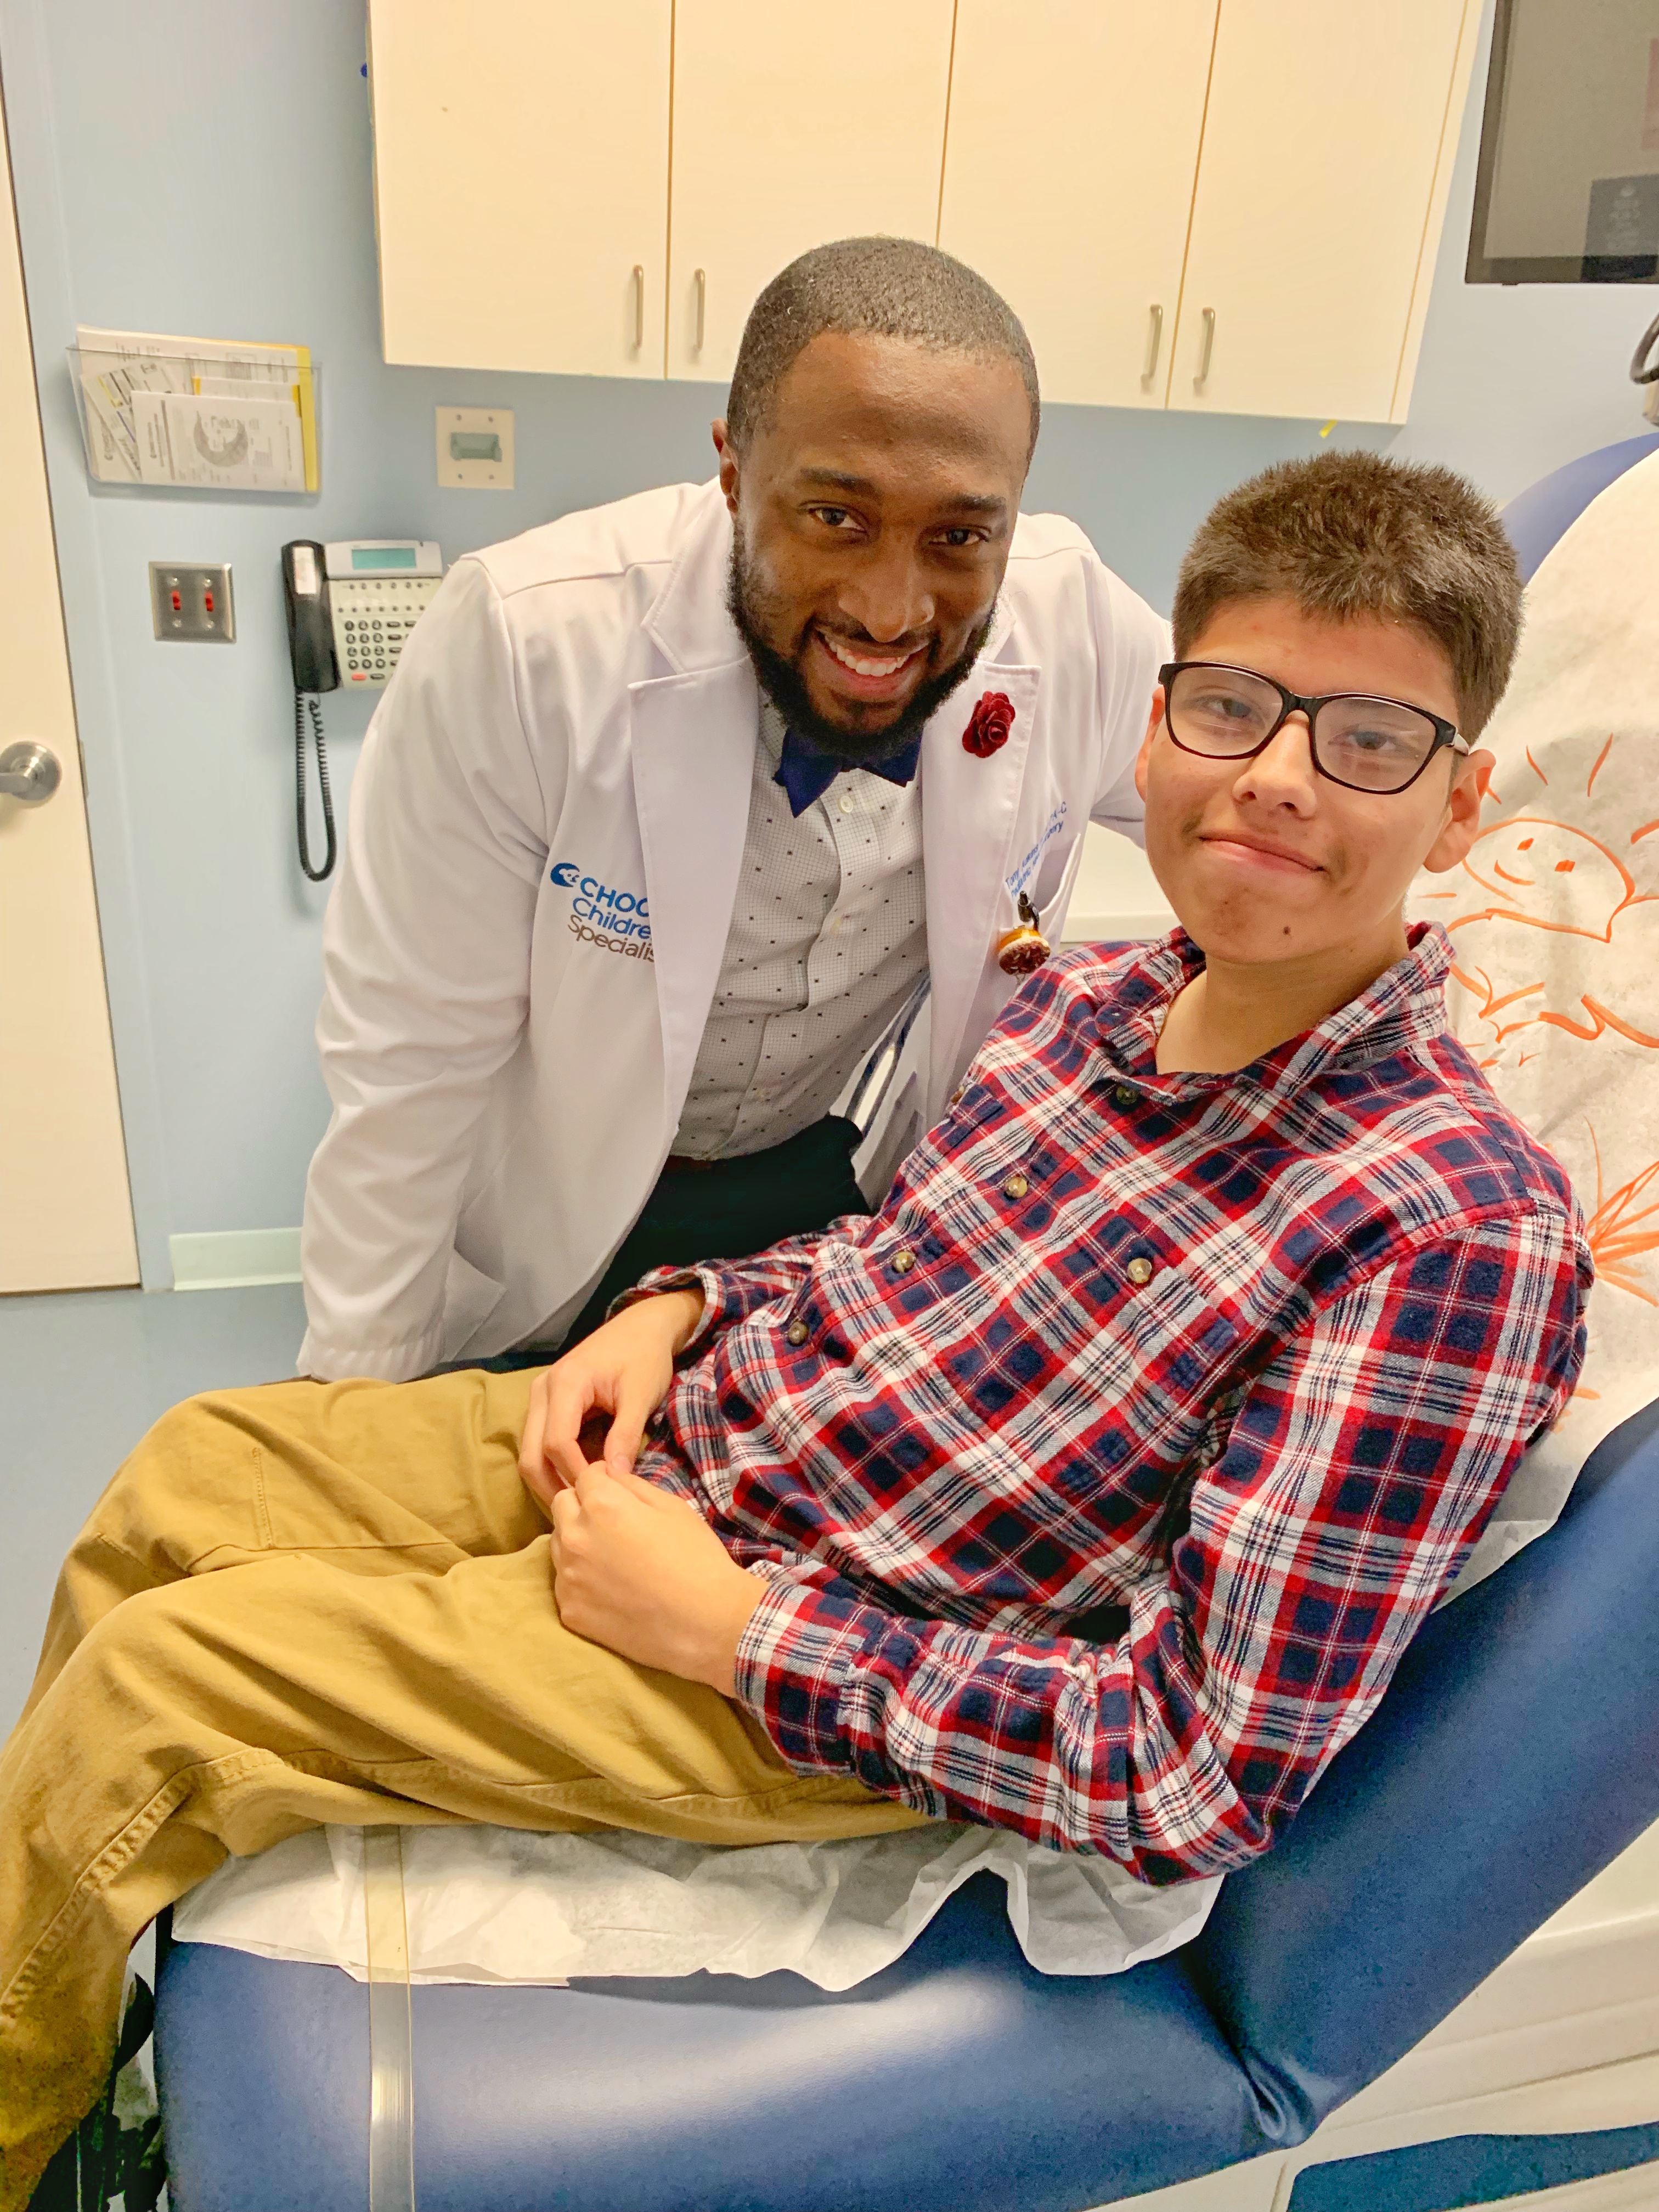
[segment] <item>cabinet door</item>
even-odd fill
[[[667,370],[672,378],[728,380],[748,310],[766,283],[804,249],[839,237],[879,233],[935,240],[951,57],[952,0],[846,0],[829,12],[765,0],[677,0]]]
[[[662,376],[672,0],[495,0],[487,9],[465,0],[370,0],[371,64],[385,358],[392,362],[617,375]]]
[[[994,283],[1021,317],[1036,355],[1043,398],[1055,401],[1163,407],[1217,15],[1213,0],[958,0],[939,243]]]
[[[1392,419],[1413,326],[1413,295],[1431,276],[1444,182],[1455,146],[1468,55],[1458,61],[1466,0],[1389,0],[1387,6],[1333,5],[1331,0],[1222,0],[1169,399],[1171,408],[1367,421]]]

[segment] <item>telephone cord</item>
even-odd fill
[[[296,826],[300,865],[307,878],[315,884],[331,877],[337,860],[337,841],[320,705],[316,696],[296,691],[295,714],[296,751]],[[325,854],[320,868],[312,865],[308,830],[305,717],[307,708],[313,733],[318,777],[325,837]]]

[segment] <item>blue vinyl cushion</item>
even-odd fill
[[[792,1976],[602,1982],[562,1990],[438,1986],[414,1991],[416,2162],[421,2212],[1076,2212],[1291,2144],[1419,2040],[1536,1927],[1659,1815],[1659,1404],[1609,1437],[1589,1461],[1557,1528],[1424,1628],[1374,1719],[1334,1762],[1275,1851],[1227,1884],[1206,1931],[1182,1954],[1112,1978],[1044,1978],[1024,1964],[1007,1927],[1000,1881],[983,1875],[958,1894],[902,1961],[853,1990],[830,1996]],[[341,1972],[187,1944],[171,1950],[160,1975],[156,2056],[176,2212],[331,2212],[367,2206],[367,1992]]]
[[[1595,497],[1632,465],[1659,447],[1659,430],[1603,447],[1565,464],[1511,500],[1504,509],[1503,520],[1516,552],[1523,580],[1529,581],[1555,544]]]

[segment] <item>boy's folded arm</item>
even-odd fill
[[[706,1350],[717,1337],[769,1304],[777,1304],[781,1322],[784,1310],[805,1288],[824,1245],[842,1236],[854,1241],[871,1225],[868,1215],[838,1216],[825,1229],[784,1239],[749,1256],[660,1267],[649,1273],[611,1307],[613,1313],[635,1299],[672,1289],[696,1286],[703,1292],[703,1308],[697,1325],[682,1348],[682,1355]],[[888,1218],[915,1188],[906,1163],[902,1164],[879,1212]]]
[[[771,1584],[738,1646],[736,1688],[793,1766],[842,1771],[934,1814],[1015,1830],[1043,1844],[1103,1852],[1156,1882],[1237,1869],[1269,1847],[1330,1759],[1372,1712],[1408,1642],[1477,1539],[1527,1443],[1559,1415],[1581,1365],[1588,1267],[1573,1220],[1543,1208],[1489,1222],[1401,1257],[1316,1314],[1255,1382],[1218,1461],[1196,1474],[1188,1528],[1173,1543],[1167,1575],[1129,1594],[1130,1628],[1114,1645],[979,1632],[946,1622],[911,1620],[793,1575]]]
[[[786,1239],[746,1258],[704,1261],[690,1265],[668,1265],[653,1270],[611,1305],[612,1315],[639,1299],[678,1288],[700,1287],[705,1302],[697,1325],[682,1347],[682,1353],[707,1349],[711,1340],[769,1303],[792,1300],[805,1284],[820,1246],[841,1226],[836,1221],[827,1229]],[[857,1228],[863,1218],[848,1216]]]

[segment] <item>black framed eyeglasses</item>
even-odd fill
[[[1471,748],[1451,722],[1407,702],[1354,692],[1301,697],[1264,674],[1224,664],[1183,660],[1165,665],[1158,672],[1165,699],[1164,724],[1179,748],[1205,757],[1244,760],[1261,752],[1294,713],[1307,717],[1312,763],[1316,772],[1341,787],[1373,793],[1398,793],[1416,781],[1437,753],[1447,745],[1467,756]]]

